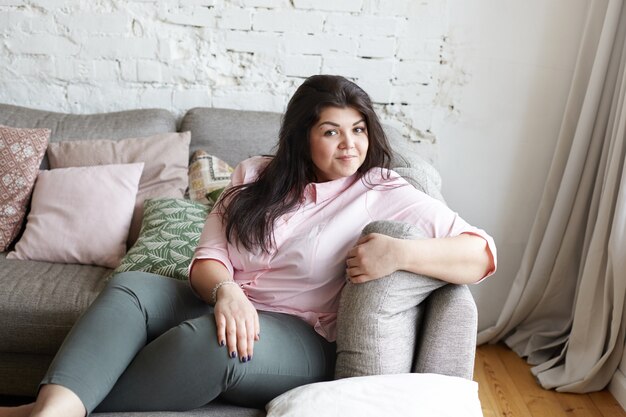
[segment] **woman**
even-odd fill
[[[134,272],[116,275],[71,331],[42,382],[36,403],[0,411],[0,416],[83,415],[96,411],[184,410],[199,407],[218,397],[238,405],[260,407],[277,395],[299,385],[333,378],[335,327],[339,295],[346,279],[356,284],[378,279],[400,269],[454,283],[474,283],[495,271],[495,247],[490,236],[466,223],[441,203],[414,189],[390,169],[390,148],[367,93],[343,77],[319,75],[308,78],[291,98],[283,119],[275,157],[255,157],[241,163],[233,173],[231,185],[207,220],[190,271],[190,287],[179,281]],[[360,231],[371,221],[384,219],[404,221],[419,227],[429,239],[406,240],[375,234],[359,238]]]

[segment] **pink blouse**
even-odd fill
[[[465,233],[477,235],[485,239],[495,265],[496,261],[496,249],[493,239],[483,231],[470,225],[444,204],[413,187],[395,172],[389,170],[390,178],[386,178],[387,171],[377,168],[370,171],[359,181],[353,176],[322,183],[309,183],[305,189],[303,204],[277,221],[274,228],[275,247],[268,255],[260,250],[249,252],[227,242],[220,215],[214,210],[208,217],[192,262],[198,259],[213,259],[223,263],[232,275],[234,280],[241,285],[253,305],[259,310],[287,313],[300,317],[314,327],[317,332],[331,342],[336,338],[336,319],[340,293],[345,283],[346,254],[357,241],[364,226],[375,220],[393,220],[407,222],[420,228],[427,237],[450,237]],[[254,181],[270,159],[265,157],[253,157],[239,164],[232,175],[231,184],[238,185]]]

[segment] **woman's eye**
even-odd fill
[[[365,128],[363,127],[355,127],[354,130],[355,133],[363,133],[365,132]]]
[[[325,136],[333,136],[337,134],[337,131],[335,130],[329,130],[324,133]]]

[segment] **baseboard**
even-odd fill
[[[619,368],[615,373],[610,383],[608,388],[611,393],[620,404],[625,411],[626,409],[626,375]]]

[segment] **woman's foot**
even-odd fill
[[[55,416],[62,417],[84,417],[86,414],[86,410],[78,396],[68,389],[58,385],[50,384],[52,385],[44,385],[39,392],[36,402],[28,404],[12,407],[0,407],[0,417],[51,417]]]
[[[29,417],[33,409],[34,403],[29,404],[11,407],[0,407],[0,417]]]
[[[86,414],[86,410],[78,396],[71,390],[62,386],[53,384],[49,384],[41,386],[35,403],[29,417],[84,417]]]

